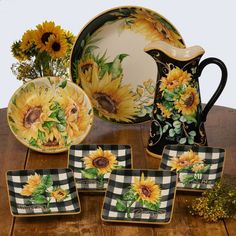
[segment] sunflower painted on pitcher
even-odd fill
[[[190,184],[198,184],[202,182],[203,174],[204,173],[209,170],[210,166],[210,165],[204,163],[204,158],[195,153],[190,149],[189,151],[183,153],[182,155],[178,156],[174,156],[170,158],[169,163],[170,166],[172,171],[177,171],[179,177],[179,181],[185,185]],[[197,188],[198,186],[199,185],[194,186]]]
[[[127,217],[131,219],[131,209],[132,205],[136,202],[140,203],[143,207],[148,209],[152,211],[158,211],[160,206],[161,196],[161,189],[159,185],[155,183],[155,182],[152,178],[148,177],[145,180],[144,173],[142,173],[140,178],[136,177],[134,177],[134,181],[129,188],[129,190],[124,193],[121,198],[117,198],[116,209],[119,211],[123,212],[127,212]]]
[[[197,122],[197,114],[200,101],[197,84],[193,79],[193,75],[186,70],[179,68],[179,67],[167,64],[165,68],[165,72],[161,78],[159,84],[159,96],[155,104],[154,113],[158,121],[162,123],[161,134],[165,134],[169,140],[175,141],[177,143],[184,144],[186,143],[191,144],[195,143],[196,130],[189,128],[192,126],[194,129]]]
[[[19,91],[17,91],[11,100],[8,107],[8,121],[11,129],[18,139],[34,150],[45,152],[59,152],[67,149],[72,142],[79,142],[86,134],[89,130],[93,119],[93,113],[88,100],[84,93],[79,92],[77,87],[75,85],[68,82],[57,77],[45,77],[29,83],[21,87]]]
[[[75,36],[70,32],[63,29],[52,21],[45,21],[41,24],[37,24],[36,29],[30,29],[25,32],[20,40],[13,43],[11,49],[13,56],[19,61],[13,64],[11,68],[13,73],[18,77],[16,78],[25,82],[39,77],[50,76],[59,76],[63,78],[69,78],[68,70],[70,54],[71,49],[73,44],[75,40]]]

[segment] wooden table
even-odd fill
[[[99,236],[132,235],[136,236],[141,235],[171,235],[184,235],[188,236],[193,235],[199,236],[204,235],[218,236],[231,235],[236,235],[236,220],[223,220],[218,223],[211,224],[203,222],[200,218],[194,217],[189,214],[186,208],[186,200],[190,200],[197,196],[192,193],[177,193],[173,216],[171,223],[167,225],[143,225],[112,223],[105,223],[101,221],[100,215],[103,199],[103,195],[92,195],[80,194],[82,209],[81,214],[68,216],[55,216],[24,218],[16,218],[11,216],[9,206],[6,185],[5,174],[6,170],[23,169],[46,168],[55,168],[66,167],[67,163],[67,153],[56,154],[52,155],[38,153],[30,150],[17,141],[9,129],[6,120],[6,109],[0,109],[0,198],[1,202],[0,207],[0,235],[59,235],[92,235]],[[146,155],[145,148],[147,143],[150,123],[140,124],[127,126],[123,125],[118,125],[103,121],[96,118],[94,125],[90,133],[87,137],[84,143],[93,143],[100,144],[104,143],[123,144],[130,144],[133,148],[133,158],[134,168],[158,168],[159,164],[159,160]],[[209,146],[213,146],[226,148],[227,154],[225,169],[226,174],[236,174],[236,110],[223,107],[215,106],[209,114],[206,124]]]

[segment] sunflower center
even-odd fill
[[[71,110],[71,114],[76,114],[74,113],[78,112],[78,109],[76,105],[74,103],[73,106]]]
[[[58,52],[56,51],[60,51],[61,47],[60,43],[56,42],[55,41],[52,45],[52,47],[53,51]]]
[[[64,192],[63,193],[60,189],[57,193],[57,195],[64,197],[63,196],[65,195]]]
[[[39,118],[42,112],[42,107],[40,106],[36,106],[38,107],[34,107],[29,109],[28,110],[25,115],[24,118],[23,122],[25,127],[28,128],[30,128],[33,123]]]
[[[94,97],[102,108],[110,113],[116,113],[117,111],[116,106],[116,102],[112,99],[111,98],[109,95],[102,93],[96,93],[95,92]]]
[[[184,102],[184,103],[187,107],[191,107],[194,102],[194,95],[192,92],[186,99]]]
[[[51,140],[49,140],[45,143],[42,145],[50,147],[52,146],[56,146],[60,144],[59,143],[56,139],[54,136],[54,138],[51,142]]]
[[[141,190],[143,194],[147,197],[150,197],[151,195],[151,190],[146,186],[141,186]]]
[[[95,158],[92,162],[95,167],[98,168],[104,168],[108,166],[109,162],[110,161],[106,158],[102,156]]]
[[[46,32],[42,35],[41,40],[44,45],[46,45],[46,42],[47,44],[49,37],[54,33],[50,32]]]
[[[88,63],[84,65],[81,67],[82,72],[84,73],[90,69],[93,65],[92,63]]]

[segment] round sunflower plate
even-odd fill
[[[149,9],[137,7],[121,7],[106,11],[99,15],[85,26],[79,34],[72,50],[70,67],[72,80],[77,84],[82,87],[89,97],[92,103],[95,114],[104,119],[117,123],[140,123],[151,119],[157,72],[157,67],[155,61],[147,54],[144,51],[145,46],[152,41],[157,40],[162,40],[181,48],[185,46],[182,38],[174,26],[159,14]]]
[[[50,153],[56,153],[66,151],[72,143],[80,143],[86,136],[90,130],[93,120],[93,110],[89,99],[82,89],[70,81],[64,80],[57,77],[42,77],[29,82],[20,87],[13,95],[8,105],[7,116],[9,125],[12,132],[19,141],[28,147],[39,152]]]

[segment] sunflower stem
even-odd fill
[[[128,205],[127,210],[127,217],[130,218],[131,218],[130,213],[130,209],[133,204],[136,200],[132,200],[130,204]]]

